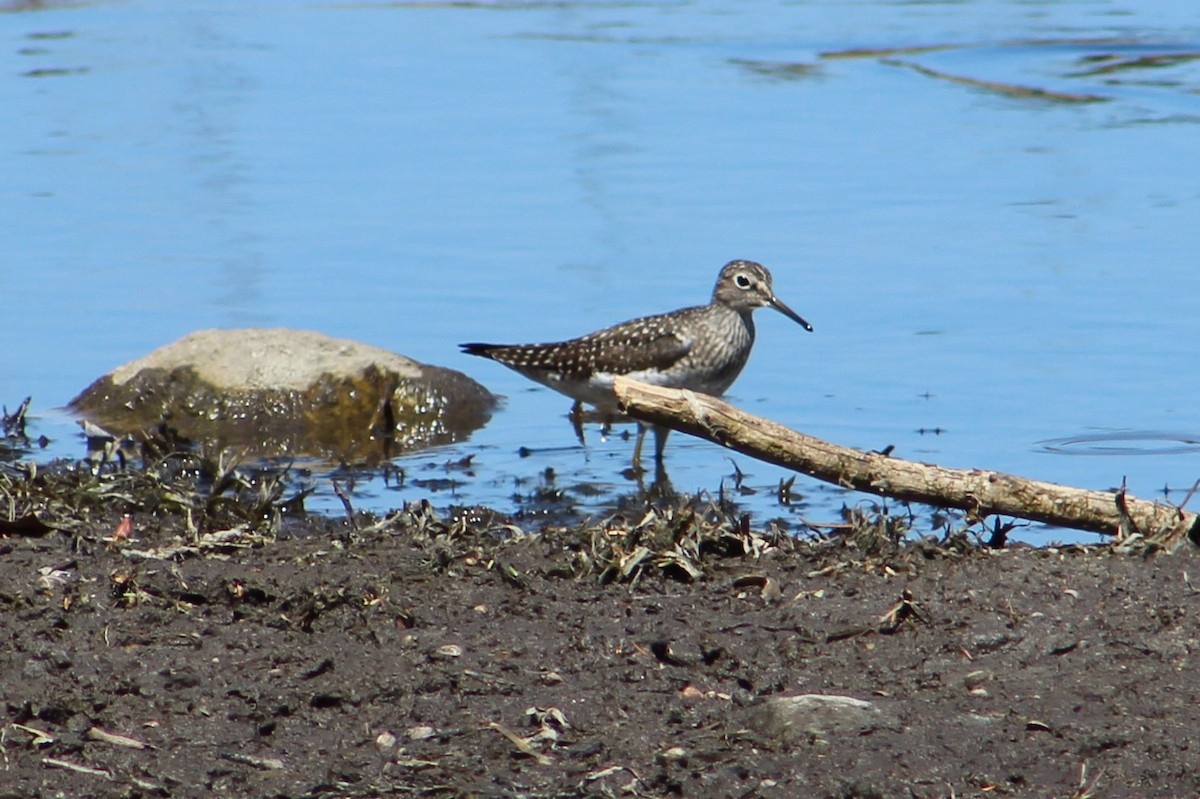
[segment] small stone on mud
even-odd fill
[[[434,727],[427,725],[420,725],[409,728],[406,732],[406,737],[411,741],[418,741],[430,739],[436,735],[436,731]]]
[[[687,751],[684,747],[675,746],[661,752],[656,757],[656,761],[660,764],[664,765],[669,764],[681,764],[685,763],[688,755]]]
[[[881,728],[897,729],[899,725],[897,720],[874,703],[849,696],[807,694],[803,695],[770,698],[752,708],[749,726],[761,734],[785,743],[791,743],[803,738],[825,738],[832,734],[855,735]]]

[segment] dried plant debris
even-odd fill
[[[0,411],[0,425],[2,432],[0,439],[0,466],[23,457],[28,457],[35,447],[45,448],[50,442],[44,435],[32,440],[27,432],[27,415],[32,397],[26,397],[11,413],[5,405]]]
[[[3,434],[5,439],[26,439],[25,425],[27,412],[31,401],[31,397],[26,397],[11,414],[5,405],[3,408],[2,418]]]
[[[914,512],[909,508],[896,515],[885,502],[843,508],[842,523],[817,526],[799,534],[775,522],[757,526],[727,498],[648,491],[641,502],[627,501],[624,509],[605,519],[563,524],[567,512],[533,530],[528,520],[480,507],[453,507],[444,513],[427,500],[415,501],[382,516],[357,511],[352,504],[352,476],[331,483],[346,512],[336,539],[345,547],[378,535],[403,534],[429,548],[431,567],[444,572],[483,562],[514,587],[525,584],[520,567],[513,564],[503,546],[533,540],[554,542],[568,554],[560,569],[576,578],[595,576],[602,582],[636,584],[652,573],[687,583],[703,579],[725,558],[754,559],[806,549],[857,562],[887,564],[903,562],[913,551],[939,548],[950,554],[974,545],[965,533],[972,528],[948,514],[942,517],[946,532],[940,541],[929,537],[913,549]],[[119,549],[134,560],[165,559],[228,553],[238,548],[261,546],[304,518],[304,500],[316,489],[309,478],[293,474],[287,465],[244,464],[229,449],[211,453],[193,447],[163,426],[121,446],[122,457],[108,457],[77,462],[59,461],[40,466],[30,462],[0,470],[0,536],[42,537],[56,531]],[[988,541],[992,547],[1003,546],[993,529]],[[987,533],[983,520],[974,525]]]
[[[0,470],[0,499],[7,512],[6,531],[38,536],[53,528],[74,535],[90,535],[98,527],[112,531],[109,540],[130,542],[136,538],[135,529],[171,528],[174,538],[192,545],[215,541],[211,536],[238,529],[257,536],[272,536],[282,527],[284,512],[294,512],[311,487],[293,488],[287,467],[242,467],[237,457],[226,449],[214,454],[174,447],[177,442],[152,434],[140,442],[130,442],[126,451],[138,453],[136,460],[126,456],[106,457],[77,462],[61,460],[41,466],[25,462],[18,468]]]

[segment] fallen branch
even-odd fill
[[[108,771],[103,769],[95,768],[52,757],[45,757],[42,761],[46,766],[63,769],[92,776],[96,776],[111,780],[114,776]]]
[[[771,421],[745,413],[716,398],[695,392],[653,386],[618,376],[613,387],[625,411],[634,418],[695,435],[757,458],[846,488],[935,506],[961,508],[973,519],[999,514],[1126,538],[1136,535],[1157,543],[1172,545],[1187,535],[1200,543],[1200,516],[1177,507],[1137,499],[1123,492],[1084,490],[993,471],[951,469],[843,447],[808,436]]]

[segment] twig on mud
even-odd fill
[[[97,727],[92,727],[87,730],[86,737],[99,742],[141,750],[155,748],[150,745],[138,740],[124,736],[107,732]]]
[[[343,491],[337,480],[331,480],[333,488],[335,494],[342,503],[346,512],[347,517],[353,531],[357,533],[359,531],[353,507],[350,499],[347,494]]]
[[[608,777],[623,771],[628,772],[633,778],[633,782],[629,784],[631,786],[635,783],[643,783],[642,777],[632,768],[628,766],[617,765],[613,765],[585,775],[580,783],[580,786]],[[633,793],[636,791],[630,790],[629,793]]]
[[[12,722],[9,726],[33,736],[32,745],[40,747],[45,744],[55,743],[56,739],[50,732],[42,730],[23,724]]]
[[[1192,585],[1188,572],[1184,570],[1182,577],[1184,583],[1192,595],[1200,594],[1200,589]]]
[[[111,772],[105,770],[74,763],[56,758],[47,757],[42,760],[43,764],[52,767],[59,768],[83,774],[102,777],[109,780],[113,779]]]
[[[222,753],[220,756],[224,759],[234,762],[251,766],[263,770],[279,770],[285,767],[283,760],[278,758],[264,758],[237,753]]]
[[[541,765],[548,765],[553,762],[552,758],[536,751],[529,742],[502,724],[495,722],[489,722],[487,726],[491,729],[496,730],[509,739],[512,744],[522,753],[534,759]]]
[[[1099,773],[1089,783],[1087,779],[1087,774],[1088,770],[1086,761],[1080,764],[1080,772],[1079,783],[1076,791],[1072,793],[1069,799],[1092,799],[1096,794],[1095,792],[1100,780],[1104,775],[1104,769],[1101,769]]]
[[[850,561],[842,561],[837,563],[831,564],[820,569],[814,570],[807,572],[806,576],[810,578],[833,575],[838,574],[851,566]]]

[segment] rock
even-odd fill
[[[899,729],[899,722],[893,715],[881,709],[874,703],[847,696],[835,695],[805,694],[801,695],[769,698],[751,708],[747,725],[760,734],[784,743],[789,743],[802,739],[826,739],[832,735],[858,735],[878,729]]]
[[[281,329],[201,330],[120,367],[95,382],[70,402],[70,408],[115,434],[128,435],[153,428],[164,420],[183,437],[208,444],[234,447],[254,457],[315,456],[357,463],[374,463],[398,453],[462,439],[488,420],[496,399],[480,385],[457,371],[426,365],[382,349],[313,332]]]

